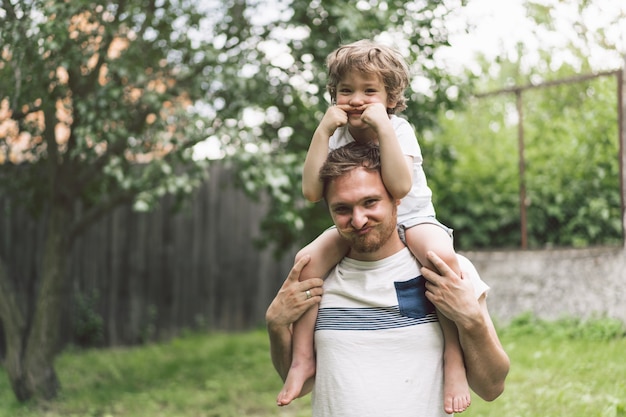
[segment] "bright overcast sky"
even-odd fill
[[[530,34],[535,28],[525,16],[522,0],[469,0],[468,4],[457,18],[459,22],[469,23],[472,27],[469,34],[461,33],[454,34],[455,28],[455,20],[448,22],[452,34],[450,40],[452,47],[442,52],[439,57],[446,62],[453,71],[461,66],[465,67],[470,66],[476,53],[482,53],[489,59],[493,59],[504,51],[511,51],[519,41],[524,41],[526,47],[532,50],[538,48],[540,42],[543,47],[551,46],[557,49],[562,46],[565,51],[565,42],[576,37],[571,24],[578,19],[575,2],[561,2],[557,0],[543,0],[543,4],[549,4],[558,7],[558,13],[554,17],[558,33],[543,33],[540,40]],[[609,41],[618,45],[622,53],[626,54],[626,0],[594,0],[593,4],[598,6],[583,17],[585,23],[590,30],[603,28]],[[590,52],[590,61],[596,70],[618,69],[624,63],[618,53],[602,51],[596,48]],[[625,21],[621,24],[609,24],[619,15],[623,16]]]

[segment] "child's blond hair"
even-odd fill
[[[391,113],[400,112],[406,108],[407,99],[404,93],[409,84],[409,69],[404,59],[398,51],[390,47],[382,45],[370,40],[362,40],[339,47],[327,57],[328,78],[327,89],[331,97],[332,102],[336,104],[337,84],[351,71],[356,70],[366,74],[376,74],[380,76],[384,84],[389,100],[395,101],[396,105],[393,109],[389,109]]]

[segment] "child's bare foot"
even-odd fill
[[[468,392],[466,396],[446,396],[444,402],[444,410],[449,414],[456,413],[460,413],[466,410],[470,406],[471,402],[471,398]]]
[[[290,404],[294,399],[298,398],[306,381],[315,374],[315,363],[313,362],[305,361],[305,363],[299,363],[294,361],[291,366],[283,387],[277,398],[277,406],[284,406]]]
[[[444,382],[444,409],[447,414],[460,413],[466,410],[471,405],[471,397],[467,383],[464,377],[461,381],[451,381],[452,378],[448,378],[447,374]]]

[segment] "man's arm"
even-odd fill
[[[266,311],[266,321],[270,343],[271,360],[276,370],[284,381],[290,368],[292,357],[292,324],[296,321],[311,307],[321,301],[323,280],[318,278],[309,279],[303,282],[299,281],[300,274],[305,265],[310,261],[308,254],[295,263],[276,296]],[[312,298],[307,298],[306,292],[309,289]]]
[[[495,399],[503,392],[506,377],[510,367],[510,361],[500,342],[487,308],[486,297],[484,293],[476,300],[473,284],[468,277],[459,277],[435,254],[429,251],[428,258],[438,269],[439,273],[424,267],[422,273],[426,279],[426,296],[440,311],[456,324],[459,334],[460,343],[463,351],[468,382],[473,391],[486,401],[491,401]]]
[[[504,390],[505,382],[510,366],[510,361],[500,342],[487,309],[486,297],[484,293],[479,300],[481,317],[471,320],[461,328],[458,323],[460,344],[463,350],[467,376],[470,387],[482,398],[487,401],[494,401]]]

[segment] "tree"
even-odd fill
[[[137,209],[148,209],[165,192],[181,197],[201,180],[206,171],[203,164],[192,160],[192,146],[210,133],[193,107],[199,99],[207,99],[205,83],[217,53],[209,42],[192,37],[204,15],[187,3],[134,0],[118,2],[93,2],[86,0],[59,2],[44,0],[25,1],[5,0],[0,3],[0,176],[0,193],[10,197],[10,204],[46,218],[45,239],[35,302],[30,306],[14,286],[21,272],[11,271],[0,258],[0,315],[7,343],[4,363],[16,396],[21,402],[30,398],[54,398],[60,386],[52,363],[56,354],[60,311],[65,285],[66,261],[75,238],[98,218],[120,204],[133,201]]]

